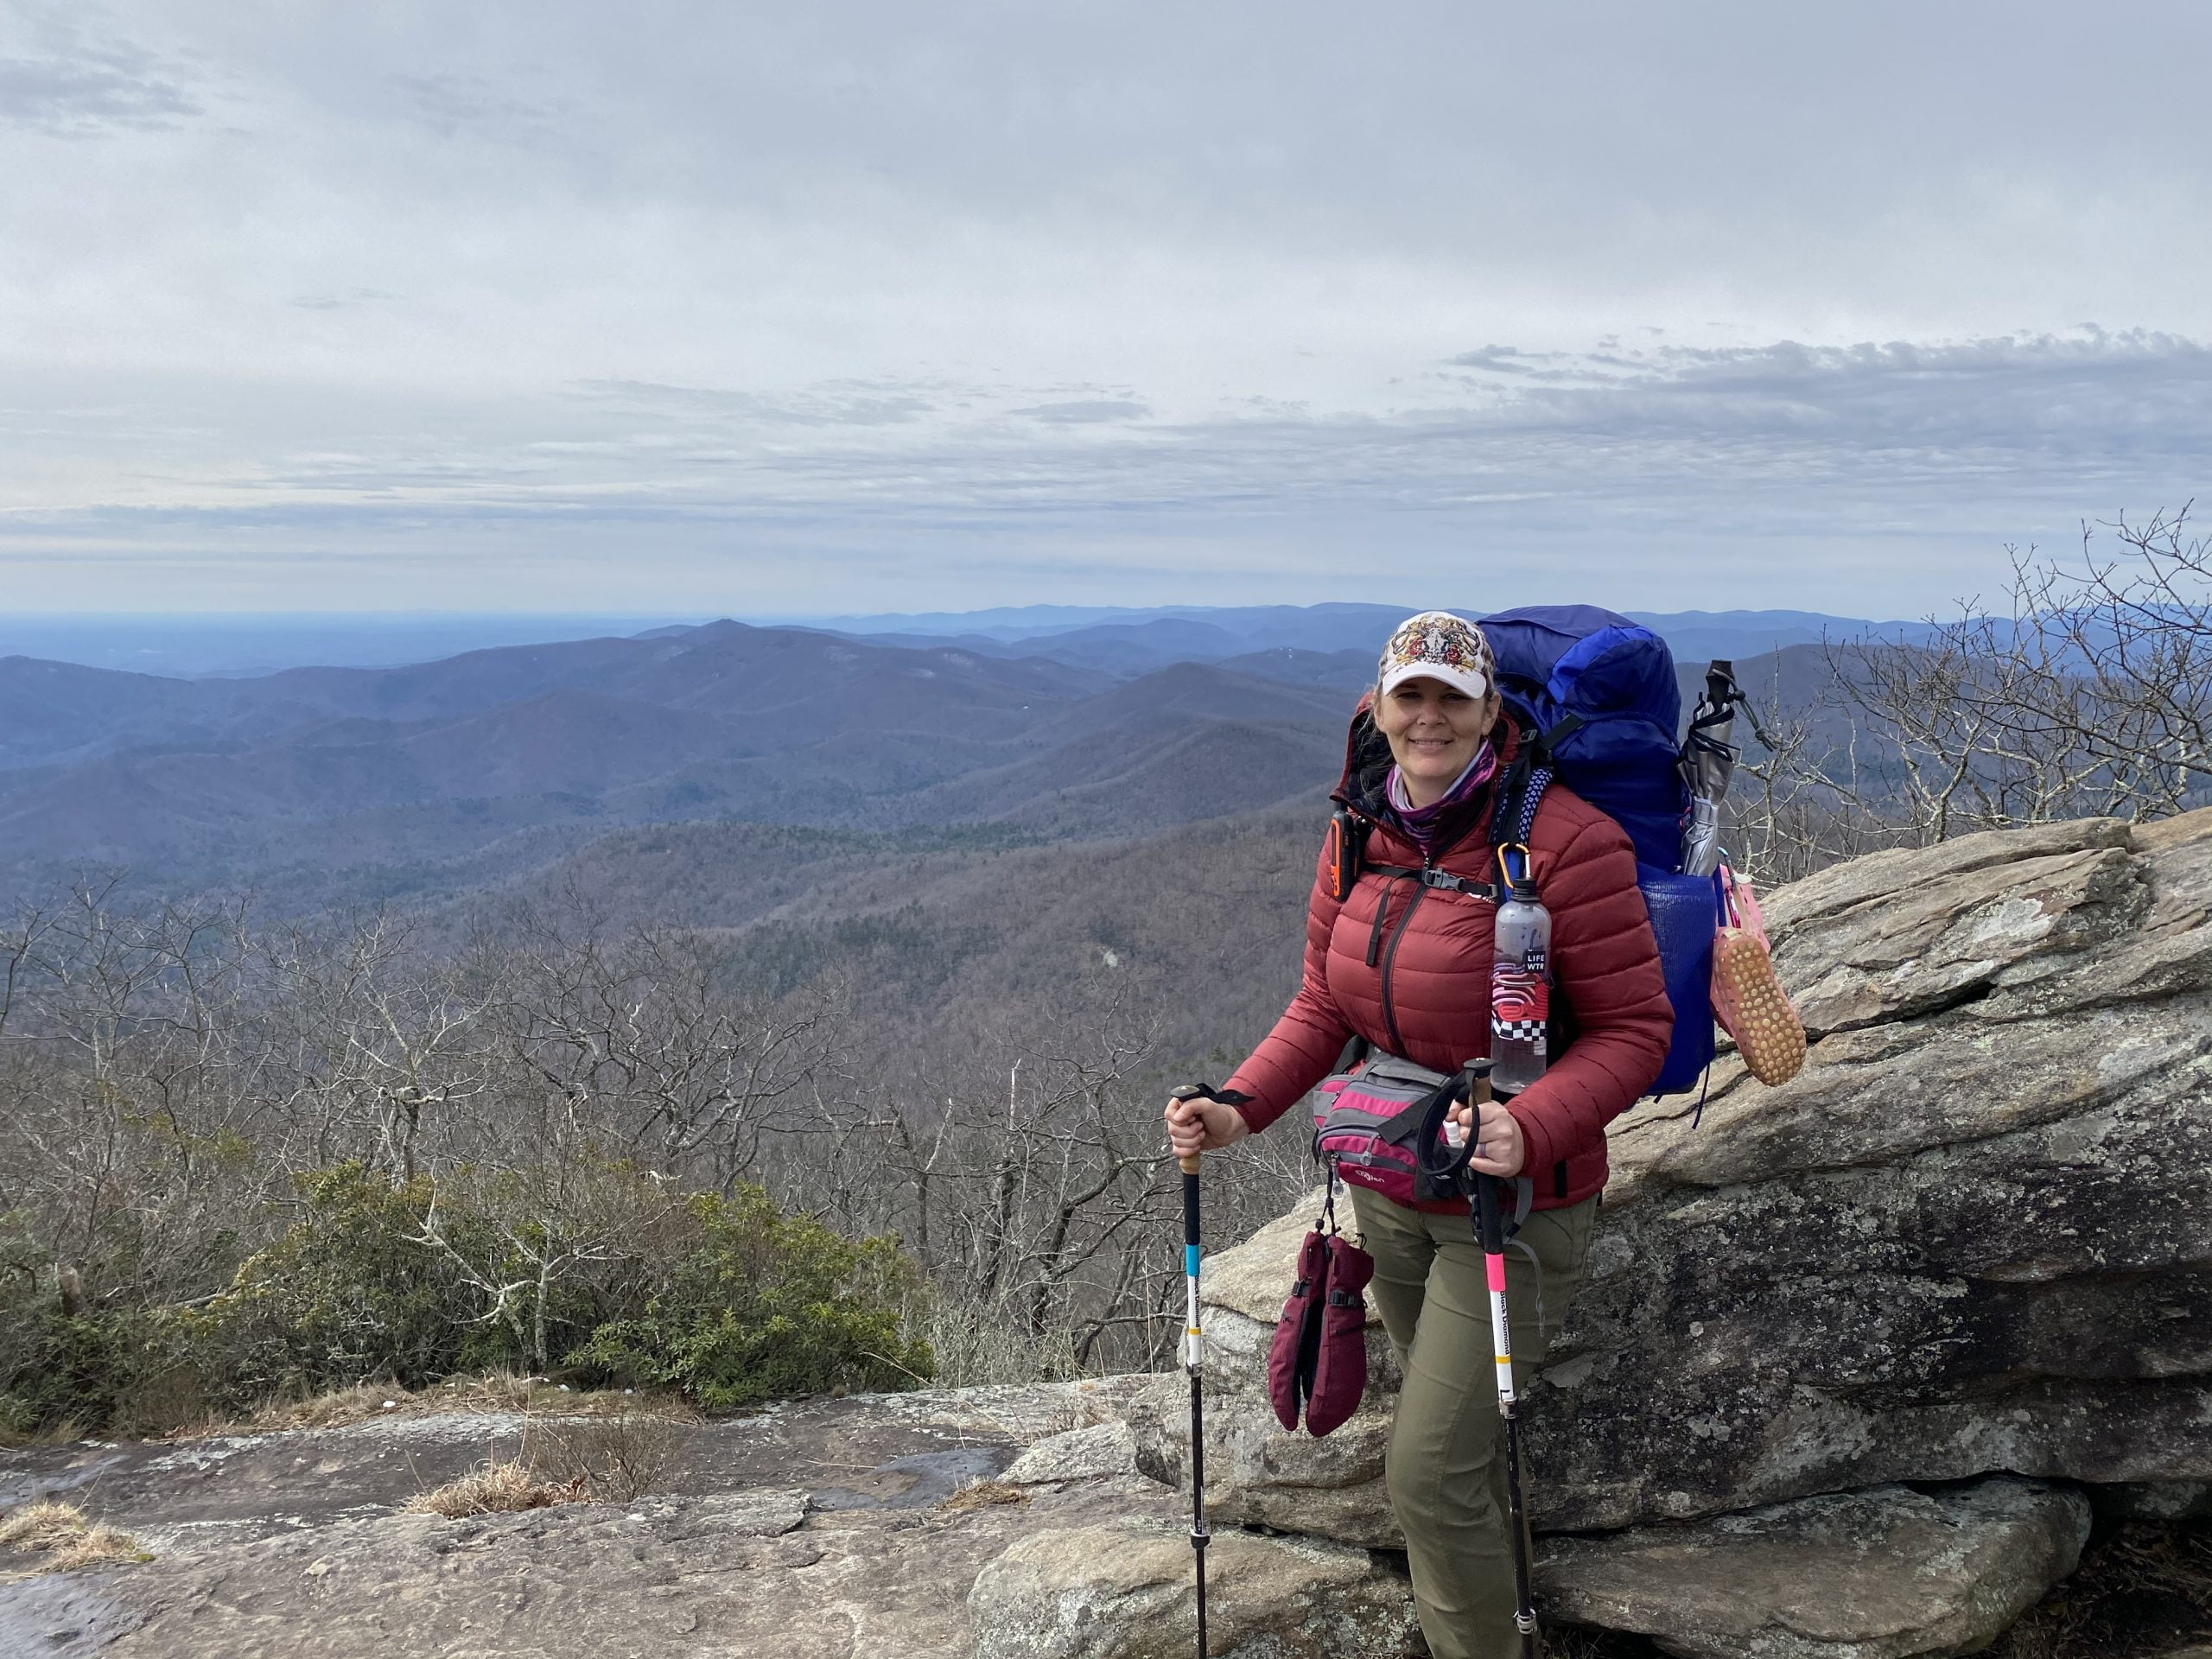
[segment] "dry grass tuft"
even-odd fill
[[[614,1395],[623,1408],[603,1414],[529,1418],[518,1454],[511,1459],[488,1458],[463,1477],[409,1501],[406,1510],[455,1518],[475,1514],[515,1511],[586,1501],[629,1503],[658,1488],[689,1443],[696,1418],[675,1418],[635,1408],[635,1402]]]
[[[494,1414],[557,1413],[565,1416],[645,1417],[694,1424],[703,1419],[678,1395],[573,1389],[545,1377],[504,1370],[449,1378],[416,1392],[390,1382],[365,1382],[305,1398],[286,1397],[270,1402],[243,1421],[207,1416],[169,1430],[164,1438],[186,1440],[214,1435],[342,1427],[375,1419],[449,1412]],[[82,1433],[73,1426],[69,1439]]]
[[[1025,1503],[1030,1501],[1031,1494],[1023,1488],[993,1480],[982,1480],[958,1489],[938,1506],[944,1512],[961,1512],[992,1506]]]
[[[580,1478],[556,1484],[541,1480],[535,1468],[521,1458],[501,1459],[493,1458],[478,1464],[469,1473],[409,1500],[403,1507],[405,1512],[435,1514],[452,1520],[480,1514],[516,1512],[583,1501],[586,1484]]]
[[[83,1533],[86,1524],[81,1511],[76,1506],[50,1499],[40,1499],[14,1512],[0,1523],[0,1546],[40,1549],[53,1548],[62,1538]]]
[[[72,1415],[33,1429],[19,1430],[0,1422],[0,1451],[65,1445],[86,1438],[90,1430],[83,1419]]]
[[[539,1391],[549,1387],[543,1378],[504,1369],[445,1379],[435,1390],[436,1402],[442,1408],[496,1412],[525,1412],[532,1408]]]
[[[1661,1650],[1645,1637],[1630,1633],[1606,1630],[1587,1626],[1546,1623],[1542,1630],[1543,1651],[1553,1659],[1664,1659]]]
[[[678,1394],[575,1389],[543,1376],[527,1376],[508,1371],[492,1371],[468,1376],[449,1378],[420,1397],[426,1409],[556,1414],[561,1415],[649,1419],[695,1425],[705,1420]]]
[[[395,1384],[370,1382],[330,1391],[307,1399],[272,1402],[255,1414],[250,1426],[257,1430],[313,1429],[343,1426],[380,1416],[396,1414],[418,1406],[418,1396]]]
[[[623,1410],[607,1414],[533,1419],[525,1430],[521,1458],[559,1483],[580,1484],[597,1499],[627,1504],[658,1489],[690,1441],[695,1424],[646,1412]]]
[[[0,1521],[0,1546],[46,1555],[41,1571],[67,1571],[111,1562],[137,1562],[152,1559],[136,1539],[110,1526],[90,1524],[76,1505],[44,1498],[22,1507]]]
[[[136,1563],[150,1560],[154,1557],[133,1536],[104,1524],[89,1527],[79,1538],[56,1548],[52,1558],[53,1571],[69,1571],[103,1564],[122,1562]]]

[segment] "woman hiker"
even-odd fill
[[[1502,714],[1490,645],[1476,626],[1449,613],[1424,612],[1400,626],[1382,656],[1377,685],[1354,716],[1337,800],[1371,824],[1360,879],[1343,902],[1332,898],[1325,867],[1310,899],[1302,983],[1274,1028],[1215,1098],[1176,1099],[1166,1109],[1170,1143],[1179,1156],[1226,1147],[1277,1120],[1336,1067],[1351,1038],[1446,1074],[1490,1052],[1489,990],[1493,953],[1491,901],[1372,868],[1434,867],[1479,884],[1497,879],[1489,830],[1494,784],[1528,736]],[[1673,1022],[1628,836],[1611,820],[1555,782],[1543,794],[1527,841],[1534,880],[1553,920],[1554,1055],[1540,1078],[1509,1101],[1483,1104],[1472,1125],[1474,1171],[1532,1182],[1533,1206],[1520,1230],[1508,1262],[1514,1358],[1525,1373],[1540,1364],[1579,1284],[1607,1166],[1605,1127],[1647,1089],[1665,1058]],[[1371,1287],[1403,1374],[1387,1452],[1387,1490],[1406,1541],[1421,1625],[1435,1659],[1510,1659],[1520,1651],[1484,1261],[1464,1199],[1406,1205],[1354,1185],[1352,1207],[1376,1269]],[[1560,1051],[1560,1002],[1571,1010],[1572,1043]]]

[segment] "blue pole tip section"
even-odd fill
[[[1186,1267],[1186,1275],[1195,1279],[1199,1275],[1200,1265],[1200,1247],[1195,1243],[1185,1246]]]

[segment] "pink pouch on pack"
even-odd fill
[[[1710,997],[1715,1016],[1729,1034],[1752,1075],[1770,1086],[1788,1082],[1802,1065],[1808,1048],[1805,1030],[1775,971],[1763,921],[1750,880],[1723,864],[1717,874],[1725,919],[1714,940]]]
[[[1440,1089],[1454,1086],[1456,1078],[1390,1055],[1376,1054],[1351,1072],[1331,1076],[1318,1086],[1315,1154],[1350,1184],[1366,1187],[1405,1205],[1416,1202],[1417,1137],[1429,1104]]]

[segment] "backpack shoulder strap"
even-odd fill
[[[1586,724],[1581,716],[1570,714],[1538,734],[1532,733],[1500,781],[1491,823],[1491,839],[1492,846],[1526,845],[1543,794],[1555,776],[1554,750]]]

